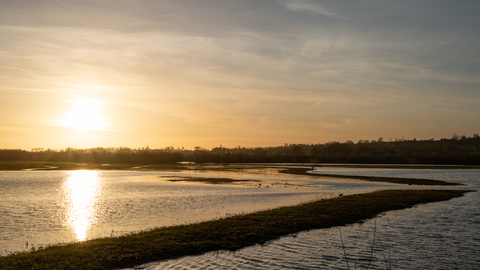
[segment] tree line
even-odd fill
[[[0,161],[30,161],[53,162],[91,163],[100,164],[171,164],[183,161],[184,158],[182,153],[163,149],[153,149],[145,148],[133,149],[125,147],[115,148],[106,148],[99,147],[95,148],[83,149],[69,148],[58,150],[36,148],[31,151],[12,149],[0,150]]]
[[[139,148],[135,149],[123,147],[117,148],[94,148],[84,149],[68,148],[60,150],[42,149],[36,148],[31,151],[12,149],[0,150],[0,161],[40,161],[109,164],[171,164],[180,162],[211,163],[344,163],[371,164],[449,164],[480,165],[480,137],[477,133],[471,137],[453,134],[452,138],[445,138],[438,140],[399,140],[387,142],[380,138],[376,140],[360,140],[356,143],[348,141],[342,143],[334,141],[323,144],[286,144],[282,146],[270,147],[256,147],[252,148],[240,147],[231,148],[219,147],[209,150],[196,146],[194,150],[176,149],[172,146],[161,149]]]

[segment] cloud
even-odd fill
[[[348,1],[324,1],[290,0],[268,1],[248,0],[214,1],[189,0],[181,1],[158,0],[52,1],[5,1],[0,4],[0,98],[28,91],[21,99],[35,101],[31,94],[50,96],[52,108],[56,98],[68,99],[82,96],[110,100],[115,106],[123,130],[129,130],[129,120],[140,130],[148,130],[148,126],[164,126],[172,138],[181,136],[170,131],[178,129],[190,134],[220,134],[221,129],[248,130],[253,125],[266,134],[294,134],[298,127],[298,137],[314,132],[334,133],[338,130],[327,130],[326,126],[347,129],[355,124],[357,128],[349,131],[361,132],[361,123],[388,123],[386,116],[398,125],[410,122],[418,127],[420,119],[442,119],[444,126],[452,125],[451,116],[463,117],[465,123],[472,122],[473,112],[480,115],[479,109],[464,100],[479,100],[480,66],[479,4],[452,4],[440,1]],[[21,123],[32,121],[26,106],[16,103],[15,113],[3,106],[4,112],[13,115],[23,111]],[[188,131],[190,126],[218,127],[217,132],[205,130]],[[459,110],[446,111],[444,99]]]
[[[324,15],[329,17],[333,17],[337,13],[332,12],[323,6],[317,3],[309,2],[311,1],[299,0],[290,0],[285,3],[286,8],[293,11],[296,11],[308,13],[314,13]]]

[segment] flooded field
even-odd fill
[[[0,220],[0,250],[2,255],[42,246],[124,234],[156,227],[184,224],[223,217],[231,215],[296,204],[321,198],[336,196],[340,193],[361,189],[366,191],[385,186],[371,183],[344,182],[336,180],[330,181],[319,181],[303,177],[280,174],[274,169],[268,169],[263,172],[256,170],[249,172],[188,172],[62,171],[22,171],[0,172],[0,209],[2,216]],[[199,182],[177,181],[179,177],[230,178],[243,181],[224,184],[211,184]]]
[[[253,169],[223,172],[190,171],[181,172],[123,171],[30,171],[0,172],[0,209],[2,216],[0,220],[0,250],[2,255],[48,245],[126,234],[155,227],[192,223],[232,215],[296,204],[313,200],[382,189],[433,188],[337,179],[317,179],[307,176],[280,174],[277,169]],[[375,264],[380,268],[385,268],[384,256],[390,255],[389,260],[396,269],[410,269],[433,263],[443,265],[437,269],[450,268],[448,262],[463,263],[462,270],[479,264],[474,254],[478,254],[479,202],[478,193],[469,193],[464,197],[446,202],[422,205],[412,209],[391,212],[361,225],[354,225],[341,228],[348,257],[361,263],[367,249],[366,241],[376,232]],[[148,264],[146,269],[187,269],[212,268],[262,269],[266,267],[309,269],[319,267],[338,269],[347,269],[337,228],[300,233],[274,241],[268,245],[246,248],[234,253],[218,252],[204,255]],[[321,168],[318,173],[365,175],[378,175],[443,180],[467,184],[462,189],[478,189],[479,170],[431,170],[355,169]],[[236,181],[220,184],[183,180],[203,178],[232,179]]]
[[[464,197],[444,202],[420,205],[410,209],[388,212],[378,217],[360,224],[303,232],[285,237],[263,246],[259,245],[242,249],[236,252],[214,252],[199,256],[190,256],[175,260],[170,260],[143,265],[144,269],[154,270],[165,269],[358,269],[365,269],[370,264],[369,269],[478,269],[480,262],[478,255],[480,251],[480,197],[478,192],[467,193]],[[424,178],[462,183],[466,185],[462,188],[478,190],[480,186],[480,170],[417,170],[321,168],[316,173],[327,173],[345,175]],[[370,245],[375,238],[375,244],[372,254]],[[345,252],[349,264],[347,267]]]

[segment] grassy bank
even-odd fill
[[[419,185],[428,185],[451,186],[462,186],[463,184],[448,182],[439,180],[423,179],[402,178],[386,177],[361,176],[344,175],[324,174],[314,173],[316,174],[307,173],[312,169],[304,168],[287,168],[289,169],[280,170],[279,172],[288,174],[305,175],[322,178],[327,177],[331,178],[354,179],[367,181],[378,182],[385,182],[398,184]]]
[[[105,164],[83,163],[55,162],[51,162],[20,161],[16,162],[0,162],[0,171],[7,171],[30,170],[184,170],[188,167],[172,164],[174,165],[165,164],[167,165],[150,165],[128,164]]]
[[[259,180],[247,180],[239,179],[223,178],[219,178],[197,177],[177,176],[171,177],[173,176],[165,176],[167,177],[160,177],[169,179],[166,181],[175,182],[190,182],[197,183],[218,184],[227,184],[236,183],[255,182],[262,182]]]
[[[306,230],[331,227],[354,223],[371,218],[385,211],[407,208],[419,204],[447,200],[461,196],[468,191],[454,190],[403,190],[399,191],[391,190],[358,195],[346,196],[295,206],[230,217],[218,220],[202,222],[195,224],[161,228],[137,234],[115,238],[109,238],[93,240],[61,246],[48,247],[31,253],[18,254],[0,258],[0,269],[112,269],[132,266],[148,262],[179,257],[187,255],[201,254],[209,251],[222,250],[235,250],[259,243],[261,244],[284,235]]]
[[[330,167],[331,168],[362,168],[367,169],[365,168],[376,169],[433,169],[437,170],[446,169],[452,170],[453,169],[457,170],[458,169],[480,169],[480,166],[476,165],[430,165],[408,164],[388,164],[390,165],[384,164],[326,164],[328,165],[322,164],[316,164],[315,167],[320,168],[324,167],[326,168]]]
[[[278,164],[258,163],[234,164],[193,164],[189,165],[171,164],[108,164],[86,163],[58,162],[32,161],[0,161],[0,171],[5,170],[22,170],[26,169],[45,170],[123,170],[127,169],[156,170],[187,170],[210,171],[235,171],[253,169],[271,168],[282,165]],[[361,168],[404,169],[480,169],[480,166],[464,165],[398,165],[370,164],[366,165],[362,164],[315,164],[316,168],[328,167],[335,168]],[[292,166],[305,167],[305,164],[291,165]]]

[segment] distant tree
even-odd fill
[[[377,141],[379,142],[383,142],[383,137],[379,137]]]
[[[254,155],[259,156],[264,156],[268,153],[267,152],[265,149],[258,147],[254,149]]]
[[[318,164],[320,160],[317,158],[311,158],[310,160],[311,166],[311,170],[314,170],[317,165]]]
[[[310,155],[314,157],[316,157],[320,155],[322,151],[322,148],[318,146],[313,147],[310,151]]]
[[[295,154],[299,154],[302,150],[303,148],[300,146],[297,145],[293,147],[291,151],[291,152]]]

